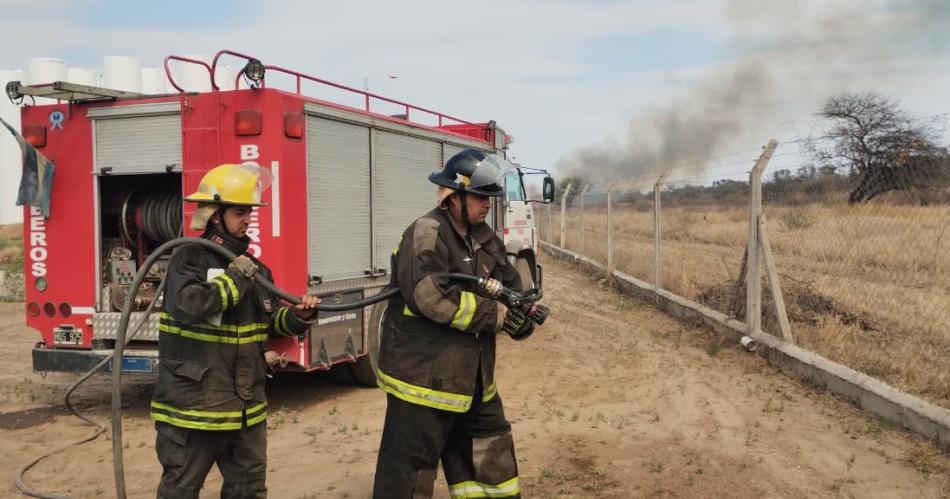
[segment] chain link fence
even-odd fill
[[[764,219],[781,280],[789,317],[801,346],[950,408],[950,252],[950,200],[946,186],[928,186],[933,180],[917,168],[909,167],[888,186],[869,182],[867,175],[797,166],[778,158],[772,164],[763,184]],[[776,152],[794,158],[796,144],[783,144]]]
[[[813,167],[804,162],[797,143],[782,143],[670,168],[641,172],[631,177],[569,188],[558,202],[541,209],[541,238],[621,272],[742,321],[759,331],[779,337],[946,407],[950,407],[950,201],[949,185],[912,177],[928,169],[909,169],[906,185],[895,181],[868,198],[868,176]]]

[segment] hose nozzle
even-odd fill
[[[522,307],[523,312],[534,322],[538,325],[542,325],[548,317],[550,311],[549,307],[536,303],[524,303]]]
[[[534,322],[539,325],[543,324],[551,310],[547,307],[536,303],[541,297],[540,290],[533,289],[525,293],[519,293],[508,288],[502,285],[500,281],[492,278],[477,278],[477,288],[487,297],[497,300],[509,307],[520,309],[525,314]]]

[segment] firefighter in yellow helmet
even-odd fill
[[[209,470],[216,463],[223,477],[221,498],[266,498],[266,453],[265,342],[269,337],[303,335],[315,320],[318,297],[303,295],[301,305],[290,307],[280,305],[278,298],[253,283],[255,272],[270,280],[271,271],[257,259],[247,254],[249,239],[246,233],[253,207],[264,206],[260,195],[271,183],[270,171],[256,166],[225,164],[208,171],[202,179],[197,191],[184,199],[199,204],[189,226],[239,256],[230,263],[218,254],[196,245],[181,246],[174,252],[167,271],[167,283],[159,329],[159,378],[150,406],[157,430],[156,449],[163,471],[157,494],[160,499],[197,498]]]
[[[387,409],[375,476],[374,499],[431,498],[440,459],[452,497],[521,497],[511,430],[494,379],[496,333],[503,331],[518,340],[530,336],[534,325],[524,314],[480,295],[472,286],[449,282],[448,273],[462,273],[499,280],[504,286],[521,292],[521,278],[507,259],[504,243],[485,222],[491,206],[491,198],[502,194],[503,158],[467,148],[449,159],[442,171],[433,173],[428,179],[437,185],[437,207],[408,226],[392,256],[392,286],[398,286],[401,292],[390,300],[381,336],[377,375],[378,384],[387,394]]]

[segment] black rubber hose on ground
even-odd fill
[[[25,495],[45,499],[70,499],[65,496],[58,496],[34,490],[27,485],[23,475],[30,469],[44,459],[52,455],[63,451],[70,447],[94,440],[106,430],[105,426],[99,422],[87,417],[80,413],[70,400],[71,396],[77,388],[108,364],[114,357],[114,353],[107,356],[68,387],[64,396],[64,405],[72,414],[90,426],[96,427],[92,434],[52,450],[35,458],[21,467],[16,474],[15,482],[18,489]],[[131,341],[146,322],[165,286],[165,279],[163,279],[158,286],[154,295],[147,306],[143,317],[129,335],[126,342]]]

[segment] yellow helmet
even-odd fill
[[[205,174],[199,184],[197,192],[186,197],[185,201],[214,203],[225,205],[258,206],[266,206],[261,200],[262,192],[271,185],[273,178],[270,171],[253,164],[222,164],[212,169]]]

